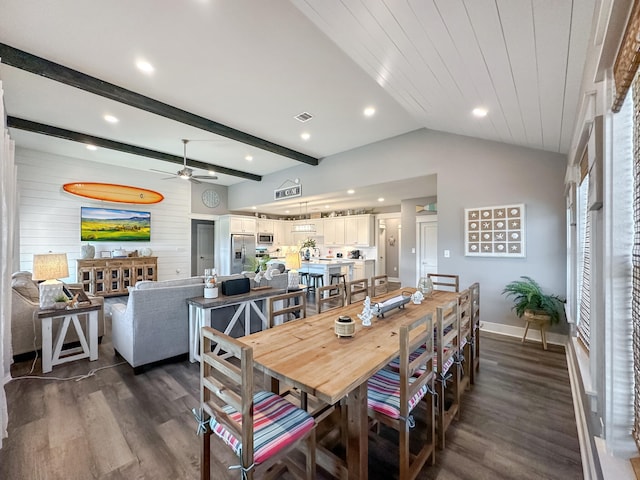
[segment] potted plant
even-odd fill
[[[544,293],[538,283],[530,277],[525,276],[521,276],[521,280],[513,281],[506,285],[502,293],[508,298],[513,298],[514,304],[512,308],[518,317],[527,316],[548,316],[551,324],[557,323],[563,318],[564,312],[564,305],[565,300],[557,295]]]
[[[316,247],[316,243],[315,239],[308,237],[307,239],[303,241],[301,247],[301,251],[303,251],[303,253],[305,260],[309,260],[311,255],[309,248],[314,248]]]
[[[54,298],[54,309],[62,309],[66,308],[68,299],[64,294],[60,294]]]

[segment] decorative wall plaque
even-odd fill
[[[525,204],[520,204],[499,206],[470,208],[465,209],[465,256],[516,257],[525,257]]]

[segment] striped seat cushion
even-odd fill
[[[387,368],[394,371],[398,372],[400,369],[400,359],[401,358],[397,357],[387,364]],[[409,356],[409,360],[412,361],[418,357],[425,352],[425,346],[423,345],[418,348],[413,352]],[[414,374],[414,376],[420,376],[425,370],[425,366],[421,365]],[[435,356],[434,359],[435,362]]]
[[[315,421],[310,415],[274,393],[262,391],[254,394],[254,463],[259,464],[289,445],[301,438],[314,427]],[[242,446],[241,439],[237,438],[213,417],[210,421],[211,430],[227,444],[231,447],[236,454],[240,457]],[[241,424],[242,422],[241,414],[228,405],[224,410],[236,421]]]
[[[392,418],[397,419],[400,417],[400,377],[398,373],[387,370],[380,370],[369,379],[368,384],[368,408]],[[409,412],[413,409],[425,395],[427,391],[427,387],[425,384],[413,397],[409,399]],[[415,379],[411,377],[410,381],[412,384]]]

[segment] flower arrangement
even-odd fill
[[[309,237],[303,241],[301,245],[301,248],[314,248],[316,247],[316,243],[315,239]]]

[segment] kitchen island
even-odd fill
[[[325,286],[330,284],[330,275],[334,273],[342,273],[342,268],[348,268],[348,279],[353,278],[353,268],[355,262],[351,260],[331,259],[302,261],[299,271],[309,273],[318,273],[323,275],[324,284]]]

